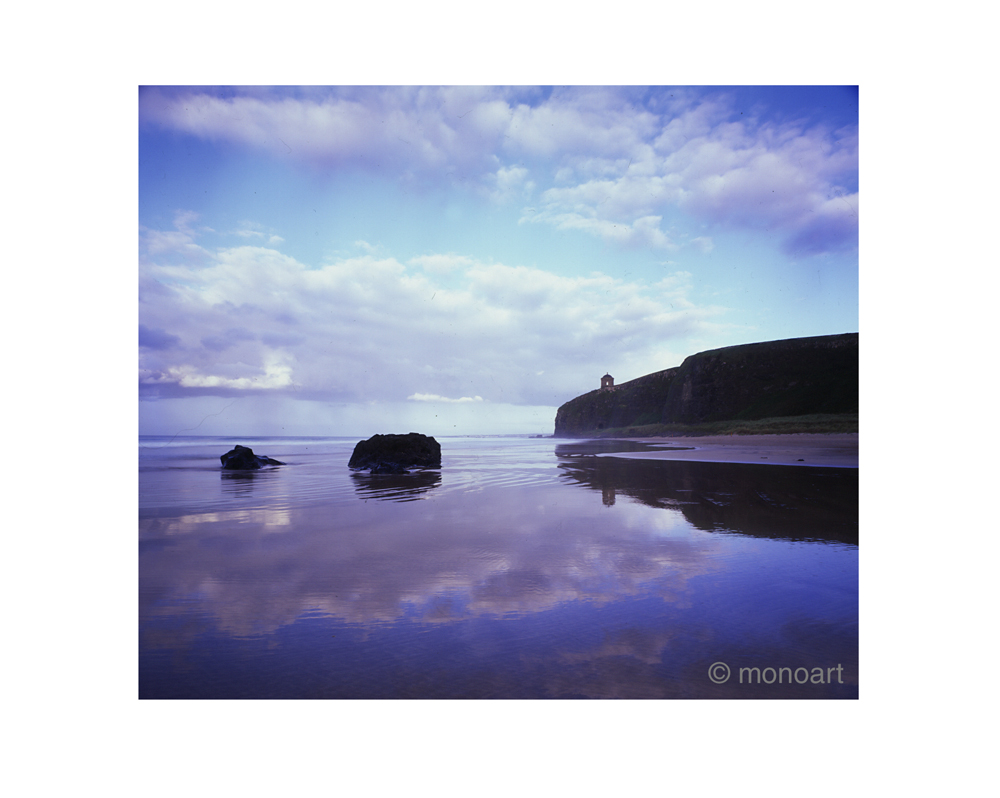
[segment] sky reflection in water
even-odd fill
[[[211,464],[212,445],[140,459],[140,695],[148,697],[572,697],[857,697],[857,470],[627,460],[558,449],[554,441],[443,439],[443,469],[384,476],[352,473],[345,467],[353,443],[330,442],[305,448],[291,441],[265,453],[290,465],[236,477]],[[837,667],[843,684],[738,684],[739,667]],[[709,680],[708,667],[718,661],[729,663],[734,675],[723,685]]]

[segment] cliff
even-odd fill
[[[568,435],[593,430],[660,423],[664,402],[678,369],[676,367],[638,378],[611,388],[594,390],[564,404],[558,409],[555,422],[555,435]]]
[[[653,424],[692,425],[733,420],[746,421],[770,418],[858,413],[859,334],[850,334],[801,338],[735,346],[698,353],[685,359],[681,366],[641,377],[613,388],[593,391],[571,400],[558,409],[555,422],[555,436],[575,436],[612,428],[636,427]]]

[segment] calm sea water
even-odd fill
[[[440,438],[443,468],[404,475],[371,475],[346,468],[357,438],[143,438],[139,442],[139,691],[144,698],[856,698],[858,694],[858,471],[851,469],[671,462],[614,458],[611,449],[642,447],[624,442],[581,443],[524,437]],[[219,456],[238,442],[288,465],[247,473],[221,471]]]

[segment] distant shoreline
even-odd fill
[[[859,468],[858,442],[859,434],[855,433],[809,433],[756,435],[694,436],[675,435],[668,438],[658,437],[622,437],[618,439],[641,442],[656,446],[680,445],[694,448],[678,450],[610,453],[598,455],[633,459],[678,460],[708,462],[850,468]]]

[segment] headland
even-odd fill
[[[687,357],[680,366],[658,371],[615,386],[612,375],[601,377],[601,388],[574,398],[557,409],[554,437],[617,437],[634,438],[676,436],[751,436],[858,433],[859,378],[859,334],[849,333],[741,345],[706,351]]]

